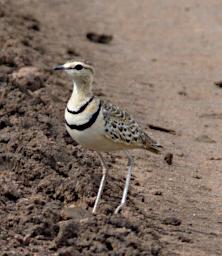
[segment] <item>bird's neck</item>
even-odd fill
[[[73,80],[73,91],[68,103],[68,106],[71,107],[76,107],[80,106],[86,102],[93,94],[92,93],[92,82],[90,81],[84,81],[76,80],[77,79]]]

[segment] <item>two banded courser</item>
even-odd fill
[[[81,145],[96,151],[100,159],[102,167],[103,173],[93,210],[93,214],[97,210],[104,186],[107,172],[107,168],[103,158],[100,152],[107,152],[117,150],[123,150],[128,158],[128,171],[122,198],[120,205],[116,208],[115,213],[117,213],[122,209],[125,204],[133,165],[133,161],[127,150],[127,149],[140,148],[148,150],[154,153],[160,153],[159,149],[161,146],[159,145],[145,133],[127,112],[112,104],[102,100],[92,94],[92,84],[94,76],[94,69],[89,65],[82,62],[72,61],[74,62],[68,62],[63,65],[55,67],[55,70],[62,70],[66,71],[73,81],[73,91],[66,108],[65,115],[66,128],[71,137]]]

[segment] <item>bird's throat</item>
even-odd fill
[[[87,83],[83,81],[81,81],[81,82],[77,80],[78,81],[73,81],[73,90],[72,94],[68,103],[69,106],[76,107],[80,106],[90,98],[92,97],[92,87],[91,83]]]

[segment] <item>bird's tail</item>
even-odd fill
[[[149,151],[151,151],[153,153],[157,154],[161,154],[161,152],[163,148],[161,145],[152,139],[146,134],[145,135],[145,139],[144,148]]]

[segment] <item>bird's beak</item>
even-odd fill
[[[54,66],[53,70],[65,70],[65,67],[63,65],[59,65],[55,67]]]

